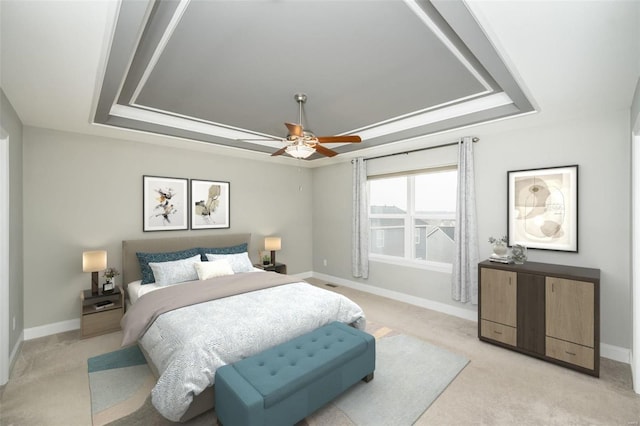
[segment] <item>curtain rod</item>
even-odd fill
[[[403,155],[412,153],[422,151],[438,148],[450,146],[457,145],[459,144],[460,140],[457,141],[443,144],[422,148],[415,149],[407,151],[402,152],[383,155],[366,158],[364,158],[364,161],[394,156],[399,155]],[[478,137],[473,137],[471,141],[475,143],[480,140]]]

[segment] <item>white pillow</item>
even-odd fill
[[[159,262],[150,262],[149,265],[153,272],[155,279],[155,283],[158,285],[165,285],[182,282],[198,280],[198,275],[194,266],[196,264],[201,262],[201,257],[199,254],[190,258],[175,261]]]
[[[226,259],[212,261],[196,263],[195,268],[198,276],[200,280],[204,280],[221,276],[229,275],[233,275],[234,271],[229,263]]]
[[[207,253],[206,256],[209,261],[222,260],[222,259],[227,260],[231,267],[234,273],[249,272],[253,271],[253,266],[247,252],[232,254],[211,254]]]

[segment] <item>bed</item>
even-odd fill
[[[140,288],[146,290],[148,285],[140,285],[140,280],[144,279],[137,253],[164,253],[203,247],[215,251],[250,244],[250,234],[228,234],[219,236],[202,236],[133,240],[123,241],[123,278],[127,308],[123,323],[125,340],[136,341],[158,380],[152,392],[152,404],[168,420],[184,422],[214,407],[214,376],[217,368],[244,358],[308,332],[332,321],[340,321],[361,329],[365,327],[365,318],[361,308],[346,297],[276,273],[253,270],[215,278],[162,286],[156,290],[140,294]],[[158,313],[140,333],[131,323],[150,307],[156,306]],[[192,292],[198,300],[186,302],[187,306],[175,309],[171,307],[165,312],[161,308],[168,300],[189,299]],[[205,301],[214,293],[217,300]],[[229,292],[219,296],[220,290]]]

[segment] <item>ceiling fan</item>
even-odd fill
[[[361,142],[361,138],[356,135],[332,136],[316,136],[311,131],[303,129],[302,122],[302,105],[306,102],[307,98],[306,94],[299,93],[294,95],[294,98],[299,105],[299,124],[285,123],[289,133],[284,141],[289,144],[270,155],[277,156],[286,153],[295,158],[307,158],[315,152],[331,158],[339,153],[321,145],[321,143],[356,143]]]

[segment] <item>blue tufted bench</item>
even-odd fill
[[[215,409],[219,424],[238,426],[292,425],[306,417],[333,399],[360,380],[372,381],[375,367],[375,339],[369,334],[338,322],[333,322],[311,332],[250,357],[218,369],[215,375]]]

